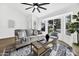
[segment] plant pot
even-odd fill
[[[77,43],[79,43],[79,33],[77,33]]]
[[[72,35],[73,44],[74,43],[78,43],[77,38],[77,32],[75,31]]]

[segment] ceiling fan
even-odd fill
[[[20,3],[22,4],[32,6],[25,9],[26,10],[33,8],[32,12],[36,11],[35,10],[36,8],[39,13],[40,13],[40,10],[39,9],[47,10],[48,9],[41,6],[49,4],[51,3],[39,3],[41,4],[37,3],[30,4],[28,3]]]

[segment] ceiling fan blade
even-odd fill
[[[32,12],[36,11],[35,10],[35,8],[34,8]]]
[[[21,3],[21,4],[33,6],[32,4],[26,3]]]
[[[49,4],[51,3],[42,3],[40,4],[38,5],[40,6]]]
[[[31,8],[33,7],[29,7],[24,10],[32,9]]]
[[[39,8],[46,10],[48,10],[46,8],[42,7],[39,6]]]
[[[38,7],[37,9],[40,14],[40,11]]]

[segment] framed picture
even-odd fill
[[[15,26],[15,21],[13,20],[8,20],[8,28],[14,28]]]

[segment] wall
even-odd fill
[[[41,19],[39,19],[36,15],[32,14],[32,29],[34,29],[41,30]],[[34,22],[36,22],[36,25],[34,25]]]
[[[21,13],[20,11],[13,8],[8,8],[10,7],[6,4],[0,4],[0,38],[10,37],[14,36],[14,30],[17,29],[26,29],[32,27],[28,25],[30,25],[30,22],[26,20],[31,20],[32,19],[30,15],[28,17],[26,13],[26,16]],[[8,20],[12,20],[15,21],[15,27],[13,28],[8,28]]]

